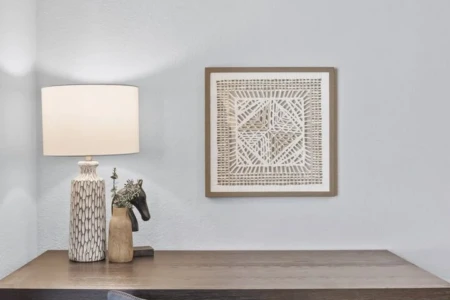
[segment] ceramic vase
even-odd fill
[[[70,225],[68,254],[70,260],[78,262],[91,262],[105,260],[106,244],[106,213],[105,190],[105,181],[96,175],[96,169],[99,163],[88,158],[84,161],[79,162],[80,174],[72,181],[71,190]]]
[[[120,263],[124,263],[129,262],[133,260],[133,251],[132,230],[132,226],[130,218],[128,212],[128,208],[121,208],[113,207],[112,215],[109,226],[108,254],[109,262]]]

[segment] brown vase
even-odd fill
[[[132,226],[130,218],[128,214],[128,208],[119,208],[113,207],[113,213],[109,225],[109,230],[108,253],[109,262],[124,263],[129,262],[133,260],[133,251],[132,230]]]

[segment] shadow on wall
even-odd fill
[[[299,18],[297,10],[286,10],[281,4],[261,5],[256,12],[254,3],[238,1],[230,2],[197,1],[193,3],[167,1],[155,7],[148,1],[139,1],[133,6],[118,5],[114,1],[106,12],[102,11],[93,19],[72,2],[63,7],[73,18],[64,18],[56,25],[48,14],[48,21],[39,21],[40,40],[38,52],[38,87],[60,84],[79,83],[120,83],[140,86],[140,112],[141,150],[139,154],[128,156],[96,157],[100,163],[99,174],[108,180],[112,167],[117,167],[123,178],[143,178],[153,219],[143,224],[135,239],[138,244],[150,244],[158,249],[267,248],[267,235],[284,238],[276,246],[288,248],[308,247],[298,237],[311,235],[308,228],[324,226],[320,224],[339,203],[325,199],[301,199],[301,212],[292,207],[300,208],[299,200],[290,198],[276,199],[245,199],[207,200],[204,196],[204,66],[253,66],[334,65],[339,52],[329,52],[329,44],[338,40],[338,34],[328,33],[329,39],[323,39],[321,33],[334,31],[319,20],[323,18],[337,18],[332,9],[315,19],[316,35],[310,37],[309,43],[315,47],[306,47],[296,39],[298,33],[291,21]],[[77,174],[76,158],[62,158],[40,157],[39,164],[41,189],[39,195],[39,249],[66,248],[67,226],[69,207],[70,178]],[[326,241],[320,237],[329,235],[329,230],[340,231],[336,226],[313,235],[308,241],[314,245],[340,243],[337,233],[335,240]],[[307,21],[312,19],[308,12],[300,11],[301,17]],[[295,226],[299,218],[310,226]],[[335,215],[332,219],[347,218],[347,214]],[[38,138],[40,152],[42,148],[40,128]],[[86,6],[96,6],[98,1],[90,1]],[[79,30],[84,20],[87,25],[86,30]],[[286,232],[283,228],[296,228],[291,232]],[[360,236],[361,232],[354,230],[354,236]],[[364,220],[364,215],[353,218]],[[277,19],[277,27],[271,20]],[[41,121],[39,113],[37,129]],[[364,244],[370,238],[357,243]],[[56,218],[57,222],[51,222],[51,218]]]
[[[28,73],[22,74],[22,69],[16,69],[17,73],[8,73],[0,70],[0,189],[0,278],[34,258],[37,252],[37,231],[36,226],[37,222],[36,183],[36,150],[34,121],[35,123],[35,75]]]
[[[407,192],[414,172],[397,173],[397,169],[406,169],[410,162],[404,153],[415,154],[420,152],[403,151],[405,147],[391,131],[401,129],[396,122],[405,121],[404,110],[395,99],[403,99],[405,93],[397,88],[399,81],[408,88],[411,80],[400,72],[385,73],[395,65],[402,70],[416,62],[416,57],[404,49],[414,49],[416,34],[409,28],[414,17],[398,24],[398,11],[407,19],[408,10],[388,2],[352,3],[354,10],[361,13],[341,15],[345,11],[337,1],[327,1],[324,9],[323,1],[309,2],[305,10],[293,1],[249,1],[197,1],[190,3],[179,1],[135,1],[132,6],[120,1],[111,2],[106,10],[99,9],[101,1],[68,2],[62,5],[55,1],[47,1],[40,11],[38,61],[38,87],[58,84],[81,83],[120,83],[138,85],[140,90],[141,153],[130,156],[99,157],[99,174],[108,180],[112,167],[118,167],[124,178],[143,178],[153,219],[145,224],[136,237],[137,243],[154,245],[157,249],[210,248],[267,248],[268,236],[275,247],[286,249],[320,247],[372,248],[394,244],[399,233],[391,228],[401,228],[413,239],[414,231],[405,229],[409,224],[398,224],[396,216],[404,213],[404,204],[399,204],[396,199],[419,199],[418,192]],[[338,199],[224,199],[208,200],[204,198],[204,68],[208,66],[340,66],[341,93],[347,97],[340,107],[344,143],[340,143],[340,162],[340,194]],[[76,158],[63,158],[39,157],[39,219],[40,249],[66,247],[70,179],[77,174]],[[383,83],[392,94],[387,96],[383,89],[370,89],[368,82],[390,75],[394,80]],[[41,154],[40,112],[38,113],[38,148]],[[423,211],[419,210],[411,214],[418,220]],[[385,172],[388,167],[399,167],[393,172]],[[379,105],[385,99],[392,102],[387,105]],[[398,149],[397,157],[392,155],[392,148]],[[378,154],[367,158],[371,150]],[[379,22],[380,17],[386,18],[387,22]],[[425,240],[437,240],[435,235]],[[378,122],[381,115],[385,122]]]
[[[109,2],[106,10],[103,1],[86,1],[79,3],[67,3],[63,5],[49,1],[40,7],[38,16],[39,32],[38,67],[46,73],[72,81],[93,82],[107,82],[130,81],[158,73],[192,57],[204,54],[212,46],[223,47],[229,50],[256,39],[263,41],[254,45],[255,52],[261,51],[265,45],[271,43],[265,34],[265,29],[271,26],[267,21],[277,12],[285,14],[285,10],[277,5],[260,5],[257,11],[252,1],[197,1],[193,3],[186,3],[182,1],[166,1],[158,3],[142,0],[137,0],[131,5],[124,1]],[[66,18],[51,19],[62,15]],[[288,37],[282,32],[277,36]],[[233,22],[229,22],[232,15]]]
[[[31,147],[35,148],[36,135],[34,126],[36,110],[35,97],[36,96],[34,87],[35,83],[35,77],[33,73],[29,73],[18,75],[13,75],[4,71],[0,68],[0,132],[0,149],[8,147]]]
[[[100,10],[93,21],[86,8],[99,9],[100,2],[91,0],[81,12],[79,6],[69,2],[62,9],[72,13],[74,21],[68,18],[58,26],[51,22],[40,22],[40,40],[38,52],[38,79],[39,87],[52,85],[80,83],[118,83],[137,85],[140,90],[140,111],[141,153],[139,159],[120,156],[121,161],[127,160],[127,168],[139,173],[158,172],[159,183],[180,197],[191,195],[204,196],[203,180],[197,180],[204,177],[203,145],[204,139],[204,66],[253,66],[257,65],[276,66],[302,65],[307,62],[298,57],[298,51],[301,47],[291,36],[292,31],[288,30],[277,32],[268,20],[277,18],[278,27],[290,24],[289,17],[296,16],[295,12],[288,12],[279,5],[263,5],[255,12],[254,3],[237,1],[223,2],[200,1],[188,4],[181,1],[168,1],[157,6],[147,1],[138,1],[132,6],[115,3],[108,4],[108,10]],[[327,65],[318,49],[304,49],[304,55],[308,57],[308,64]],[[88,22],[89,30],[79,30],[80,20],[75,18],[78,14]],[[331,30],[320,22],[315,26],[318,32]],[[42,146],[39,115],[38,130],[39,150]],[[330,42],[317,38],[317,42],[326,45]],[[58,30],[65,34],[63,40],[58,38]],[[182,186],[187,189],[173,189],[174,186]],[[229,15],[233,15],[233,22],[229,23]],[[109,158],[100,158],[101,163]],[[307,20],[312,17],[304,13]],[[43,158],[43,162],[54,158]],[[292,57],[299,61],[293,62]]]
[[[4,194],[0,199],[0,229],[0,240],[2,241],[0,247],[0,279],[36,256],[37,234],[35,225],[36,221],[36,204],[34,196],[27,188],[18,183],[18,185],[1,190]]]

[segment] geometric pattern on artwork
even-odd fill
[[[218,185],[301,185],[322,184],[322,147],[321,140],[322,136],[321,123],[321,79],[241,79],[237,80],[217,80],[217,109],[218,181]]]

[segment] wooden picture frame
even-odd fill
[[[205,70],[205,197],[331,197],[337,195],[337,94],[336,69],[332,67],[210,67]]]

